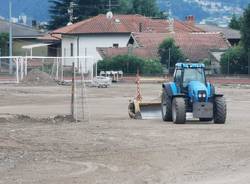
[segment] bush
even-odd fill
[[[247,65],[248,65],[247,61],[247,57],[245,51],[244,53],[244,48],[240,45],[236,46],[231,48],[222,55],[220,63],[221,67],[221,72],[224,74],[247,74]]]
[[[145,60],[144,63],[143,67],[142,72],[144,75],[154,75],[159,74],[160,76],[163,72],[163,69],[161,64],[159,60],[152,60],[148,59],[150,60]]]
[[[1,52],[0,56],[7,56],[8,54],[8,44],[9,34],[7,33],[0,33],[0,48]]]
[[[135,56],[129,55],[119,55],[121,56],[116,56],[112,58],[107,58],[103,60],[98,62],[98,72],[103,71],[112,71],[110,70],[117,71],[121,70],[126,74],[136,74],[138,69],[142,74],[147,75],[161,75],[162,73],[162,67],[161,63],[157,60],[153,60],[145,59]]]

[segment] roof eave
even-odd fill
[[[88,32],[90,33],[52,33],[55,34],[70,35],[88,35],[101,34],[99,35],[104,34],[131,34],[131,32],[92,32],[94,33]]]

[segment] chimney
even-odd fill
[[[192,15],[190,15],[186,17],[186,23],[193,26],[195,25],[195,17]]]
[[[139,32],[142,32],[143,30],[143,24],[141,23],[139,23]]]
[[[169,18],[168,22],[169,28],[168,26],[168,30],[170,33],[174,33],[174,19],[170,18]]]

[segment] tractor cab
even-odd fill
[[[196,81],[206,85],[206,79],[204,70],[205,66],[204,64],[194,64],[196,63],[189,64],[181,63],[177,63],[176,66],[174,74],[174,81],[181,89],[181,91],[187,91],[188,85],[191,81]]]

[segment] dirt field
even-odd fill
[[[0,184],[34,184],[38,183],[47,184],[95,183],[104,184],[149,184],[154,183],[169,184],[249,184],[250,178],[250,87],[244,86],[219,86],[218,91],[224,93],[227,99],[228,109],[228,117],[226,125],[202,124],[191,120],[185,125],[176,125],[164,122],[160,119],[156,120],[129,120],[127,113],[128,100],[135,94],[135,84],[117,84],[108,89],[88,89],[88,105],[90,122],[71,123],[60,120],[54,120],[52,116],[69,114],[70,108],[70,87],[55,86],[45,87],[32,87],[4,85],[0,85]],[[142,91],[145,100],[153,99],[160,95],[161,84],[144,84]],[[17,116],[17,114],[30,116],[31,118],[24,116]]]

